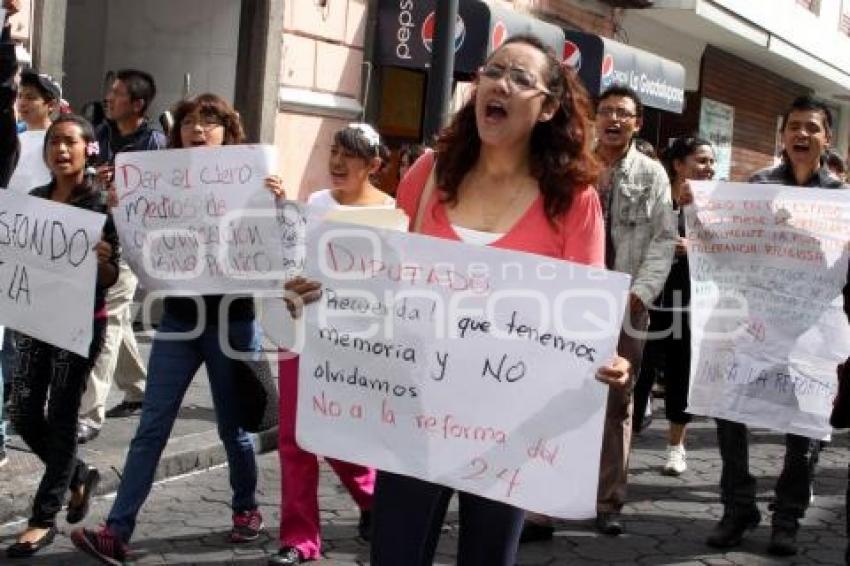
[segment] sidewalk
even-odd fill
[[[201,367],[187,392],[180,414],[157,471],[157,479],[172,477],[226,462],[225,450],[218,437],[213,407],[205,367]],[[0,524],[28,515],[32,499],[43,471],[43,466],[36,456],[28,451],[18,435],[12,435],[7,446],[9,463],[0,470]],[[114,493],[119,483],[127,449],[138,425],[138,417],[107,420],[99,436],[91,442],[80,446],[79,455],[85,462],[98,468],[103,477],[97,494]],[[258,453],[276,449],[276,430],[255,437],[255,446]],[[136,333],[142,355],[148,360],[151,342],[149,333]],[[122,392],[113,386],[107,405],[107,410],[122,400]]]

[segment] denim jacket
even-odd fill
[[[632,276],[631,291],[639,297],[645,306],[651,305],[663,288],[671,267],[677,235],[669,179],[661,164],[637,151],[632,144],[625,156],[613,165],[608,178],[608,186],[601,189],[606,201],[606,228],[609,232],[610,242],[613,253],[613,265],[609,260],[609,267]]]

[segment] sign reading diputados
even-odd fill
[[[848,243],[850,239],[850,191],[737,183],[693,182],[695,202],[688,215],[689,262],[691,282],[692,361],[688,412],[710,416],[820,439],[828,438],[831,428],[828,423],[837,384],[835,367],[850,354],[850,332],[843,309],[842,290],[848,275]]]
[[[327,222],[308,231],[306,277],[322,281],[324,292],[319,302],[306,308],[306,337],[300,362],[297,421],[297,443],[309,451],[431,481],[535,511],[569,519],[595,516],[599,458],[607,388],[594,379],[595,370],[612,358],[619,332],[629,280],[627,276],[534,255],[473,246],[417,235]]]
[[[0,190],[0,318],[6,326],[54,345],[87,357],[92,337],[92,325],[97,268],[97,257],[94,247],[101,239],[106,215],[36,197]]]
[[[303,245],[305,222],[301,208],[294,203],[276,200],[264,186],[265,178],[275,170],[275,149],[271,146],[238,145],[218,147],[123,153],[116,158],[115,175],[119,204],[113,211],[126,259],[147,289],[153,290],[218,294],[280,289],[282,280],[303,267]]]

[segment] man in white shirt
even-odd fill
[[[43,148],[45,134],[58,110],[62,93],[60,85],[48,75],[36,73],[33,69],[21,72],[16,104],[18,115],[26,125],[26,131],[19,134],[20,148],[19,160],[7,188],[18,192],[29,193],[32,189],[50,182],[50,175],[43,158]]]

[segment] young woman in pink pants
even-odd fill
[[[279,423],[279,450],[282,490],[280,537],[280,551],[269,559],[269,565],[294,565],[320,558],[321,548],[319,508],[317,498],[319,471],[317,456],[303,450],[296,444],[295,431],[297,396],[298,356],[279,361],[280,418]],[[382,168],[388,155],[388,151],[373,128],[366,124],[351,124],[334,135],[329,165],[333,188],[314,192],[307,201],[312,214],[322,215],[335,208],[359,207],[395,208],[394,200],[373,185],[369,179]],[[348,490],[360,510],[359,535],[368,541],[371,528],[371,510],[376,470],[359,465],[328,459],[330,465]]]

